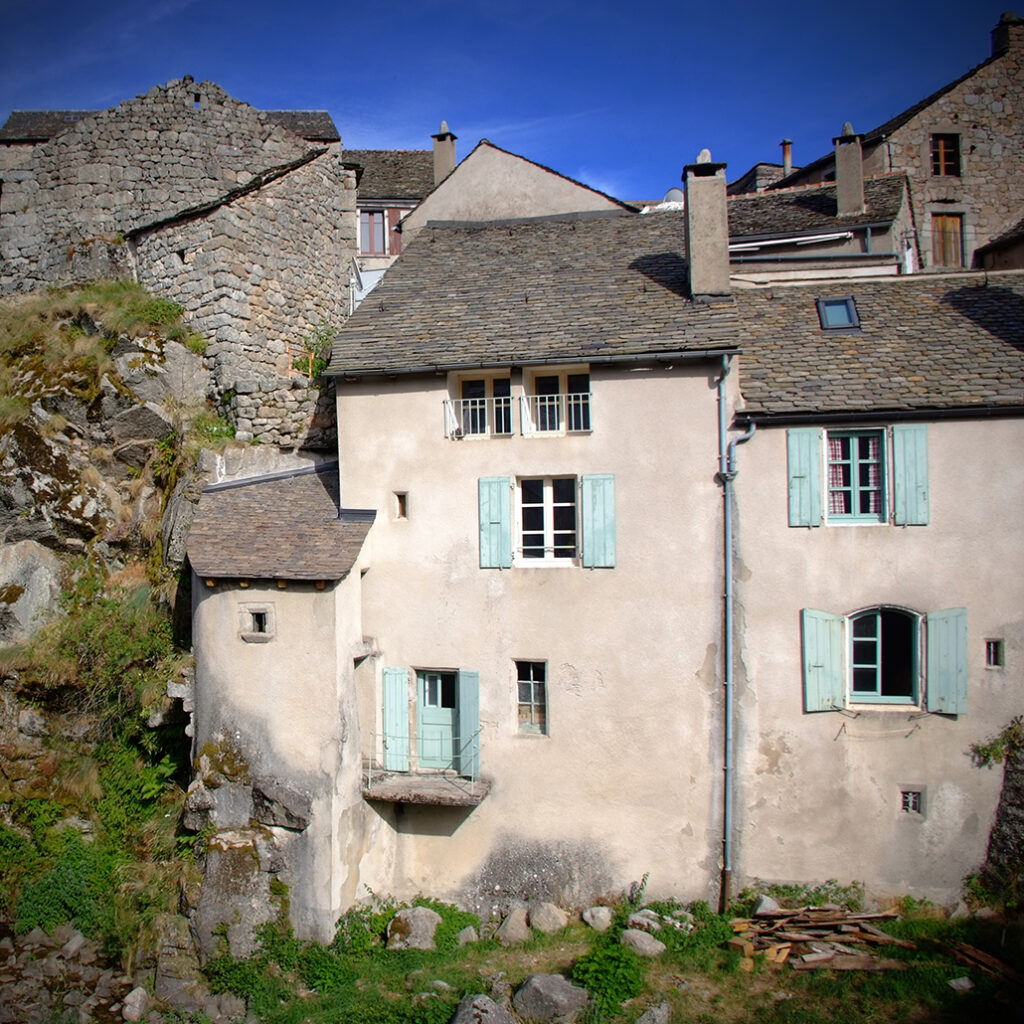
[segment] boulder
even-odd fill
[[[252,783],[253,818],[263,824],[282,827],[294,831],[303,831],[308,827],[312,811],[312,802],[311,797],[275,779],[258,779]]]
[[[528,924],[528,909],[526,904],[517,901],[511,905],[506,916],[496,931],[494,936],[497,941],[503,945],[511,945],[528,941],[532,934]]]
[[[631,928],[623,931],[620,942],[631,949],[640,956],[652,958],[660,955],[666,948],[665,944],[656,939],[645,931]]]
[[[770,896],[762,894],[758,899],[752,910],[752,916],[768,915],[781,909],[780,904]]]
[[[589,1001],[587,990],[573,985],[561,975],[538,974],[530,976],[516,992],[513,998],[513,1006],[520,1016],[531,1021],[546,1022],[555,1020],[569,1022],[574,1021]]]
[[[670,1018],[670,1006],[668,1002],[663,1002],[645,1011],[637,1020],[637,1024],[669,1024]]]
[[[660,915],[653,911],[648,909],[643,909],[630,915],[627,920],[627,927],[631,929],[637,929],[649,932],[655,932],[661,929],[662,925],[662,919]]]
[[[562,930],[568,923],[568,915],[553,903],[548,902],[532,903],[528,911],[528,923],[530,927],[546,934],[550,934]]]
[[[162,439],[174,432],[174,426],[168,414],[159,406],[152,402],[133,406],[118,413],[110,420],[109,427],[116,444],[121,445],[130,441],[153,439]]]
[[[491,998],[484,994],[467,995],[463,998],[449,1024],[516,1024],[515,1019],[507,1009],[494,1002]]]
[[[137,1022],[143,1019],[149,1009],[149,995],[144,987],[138,986],[131,991],[125,998],[122,1005],[121,1014],[124,1021],[131,1022]]]
[[[436,930],[442,919],[439,914],[427,907],[411,907],[399,911],[387,926],[387,949],[415,949],[432,950],[436,948],[434,937]]]
[[[612,923],[614,915],[613,911],[610,907],[604,906],[593,906],[584,911],[582,917],[583,921],[596,931],[601,932],[608,930]]]
[[[56,606],[60,591],[61,562],[53,552],[31,539],[11,544],[0,544],[0,646],[22,642],[43,625]]]
[[[479,941],[478,932],[470,925],[468,925],[459,931],[456,937],[457,944],[459,947]]]

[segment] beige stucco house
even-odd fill
[[[367,304],[340,330],[332,357],[339,427],[339,463],[226,486],[204,495],[189,551],[196,577],[197,749],[207,757],[192,799],[223,830],[263,829],[251,842],[263,871],[287,879],[297,928],[327,935],[338,912],[367,891],[448,896],[484,911],[512,896],[551,895],[571,903],[616,891],[650,871],[650,892],[711,899],[750,880],[862,880],[873,890],[954,899],[963,876],[981,863],[999,792],[999,775],[974,769],[967,752],[1020,711],[1024,630],[1019,573],[1024,475],[1012,455],[1024,441],[1024,275],[959,275],[794,283],[736,291],[730,281],[724,166],[705,159],[686,168],[687,212],[423,226]]]

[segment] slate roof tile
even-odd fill
[[[11,113],[6,121],[0,129],[0,142],[41,142],[49,139],[70,127],[78,121],[99,112],[95,110],[44,110],[26,111],[16,110]]]
[[[796,233],[822,229],[835,230],[863,224],[893,221],[899,213],[908,186],[905,175],[887,175],[864,180],[865,213],[853,216],[837,217],[837,187],[835,183],[819,184],[754,194],[741,194],[730,197],[728,201],[729,232],[731,239],[753,236]]]
[[[959,410],[1024,406],[1024,272],[917,276],[771,288],[737,292],[743,342],[739,373],[744,412],[754,417],[800,412],[838,413],[907,410]],[[815,298],[853,294],[862,328],[850,334],[821,330]]]
[[[378,286],[337,334],[329,374],[394,373],[436,368],[611,357],[686,350],[729,349],[737,340],[735,308],[731,302],[707,305],[693,303],[688,296],[683,216],[667,212],[649,216],[631,214],[450,226],[429,225],[418,233]]]
[[[291,132],[308,141],[327,142],[331,143],[340,141],[340,134],[329,112],[322,110],[317,111],[297,110],[269,110],[265,112],[268,118]]]
[[[429,150],[379,150],[345,149],[342,156],[346,163],[359,163],[363,168],[359,183],[359,200],[409,199],[419,200],[434,188],[433,152]]]
[[[339,517],[338,462],[329,462],[319,467],[218,485],[204,489],[189,536],[188,555],[193,568],[200,577],[305,580],[338,580],[344,578],[353,566],[373,520],[373,513],[343,511]]]

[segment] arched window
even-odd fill
[[[895,608],[880,607],[850,616],[850,630],[851,700],[905,703],[916,703],[918,696],[918,616]]]

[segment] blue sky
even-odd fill
[[[793,138],[795,164],[811,161],[827,150],[847,119],[861,132],[876,126],[990,56],[989,35],[1007,1],[891,0],[671,3],[655,0],[524,3],[516,0],[376,0],[368,4],[202,0],[135,0],[23,2],[0,0],[0,120],[13,109],[108,107],[183,74],[216,82],[235,97],[265,109],[328,109],[351,148],[427,148],[443,117],[457,136],[460,158],[483,138],[625,199],[660,198],[703,146],[728,164],[730,181],[758,160],[780,162],[780,139]]]

